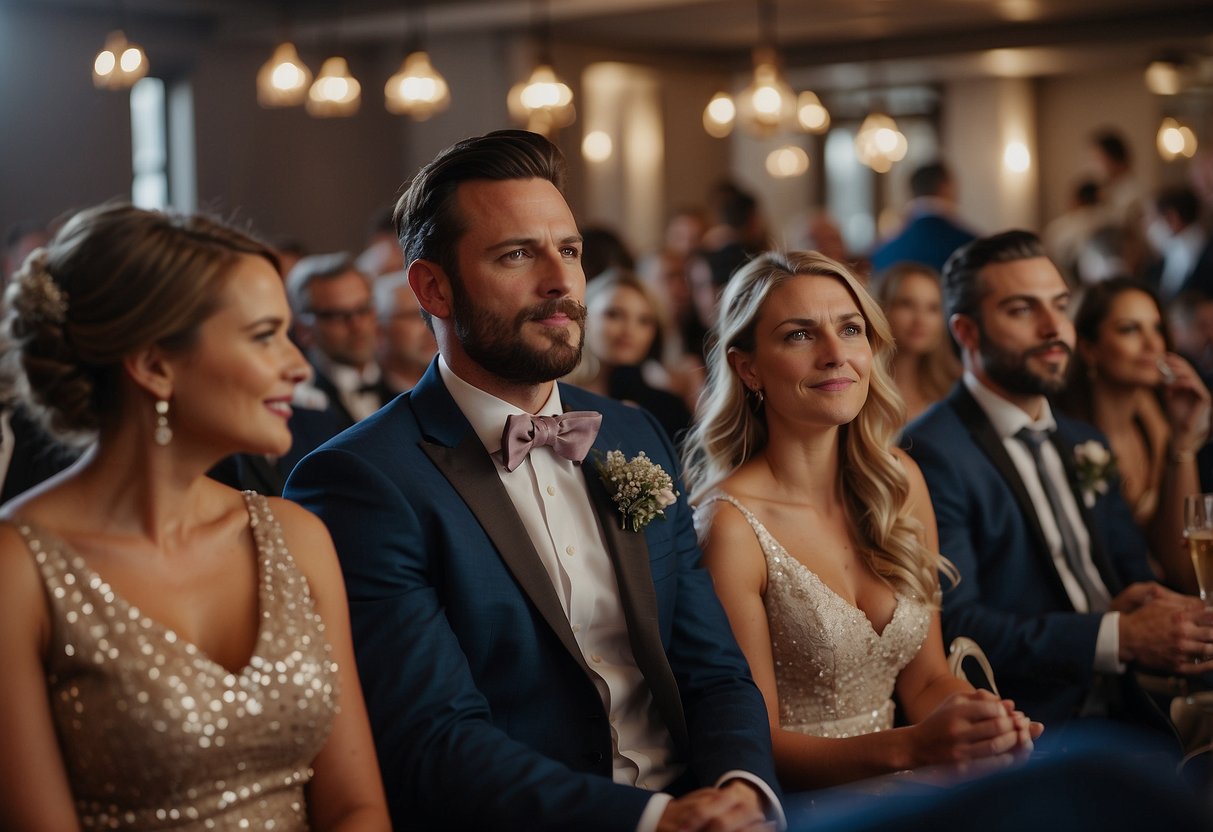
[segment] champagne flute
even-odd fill
[[[1213,608],[1213,493],[1189,494],[1184,499],[1184,534],[1187,539],[1200,590],[1201,599],[1207,607]]]

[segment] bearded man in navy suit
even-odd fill
[[[332,533],[344,567],[359,665],[395,828],[556,830],[749,829],[781,818],[765,708],[700,561],[688,505],[679,497],[653,522],[621,513],[593,464],[615,449],[676,473],[677,460],[661,428],[649,414],[554,382],[578,362],[585,318],[580,234],[561,192],[562,160],[549,141],[531,132],[501,131],[452,145],[418,173],[395,211],[410,283],[435,332],[440,354],[415,388],[306,457],[291,475],[285,493],[322,516]],[[600,413],[601,425],[584,466],[576,457],[585,454]]]
[[[1076,471],[1082,455],[1099,460],[1107,441],[1093,426],[1053,413],[1046,396],[1062,389],[1076,334],[1068,314],[1069,288],[1033,233],[1010,231],[971,242],[952,255],[944,269],[944,298],[952,334],[961,348],[966,373],[950,395],[907,426],[905,444],[926,478],[937,519],[941,551],[961,572],[960,585],[944,593],[942,615],[946,640],[962,635],[974,638],[989,656],[1001,693],[1052,730],[1077,717],[1104,717],[1169,729],[1168,722],[1135,682],[1133,670],[1192,675],[1213,669],[1213,616],[1194,598],[1177,594],[1157,584],[1148,564],[1146,545],[1110,468],[1083,482]]]

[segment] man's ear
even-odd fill
[[[453,305],[451,295],[451,280],[440,265],[432,261],[419,259],[409,264],[407,273],[408,281],[421,307],[434,318],[445,319],[451,317]]]
[[[747,388],[753,391],[758,391],[762,389],[761,380],[754,370],[751,355],[735,347],[730,347],[727,352],[727,359],[730,365]]]
[[[973,317],[962,313],[955,313],[949,320],[949,327],[953,336],[964,352],[978,353],[980,345],[980,338],[979,325]]]
[[[167,355],[161,347],[153,345],[142,349],[125,357],[122,362],[124,371],[134,384],[156,399],[169,400],[172,395],[175,377],[174,368]]]

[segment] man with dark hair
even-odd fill
[[[1133,679],[1132,669],[1191,675],[1213,669],[1213,618],[1195,598],[1179,595],[1156,584],[1146,558],[1146,545],[1123,498],[1103,438],[1094,427],[1052,413],[1047,396],[1062,389],[1076,334],[1066,311],[1071,292],[1033,233],[1012,231],[974,241],[952,255],[944,270],[944,300],[952,334],[960,346],[966,373],[951,394],[906,428],[906,446],[926,478],[937,517],[941,552],[957,566],[962,581],[943,595],[944,640],[963,635],[974,638],[988,654],[1002,694],[1054,730],[1074,717],[1103,716],[1167,728],[1166,720]]]
[[[751,829],[779,814],[765,707],[701,563],[687,503],[676,495],[677,456],[651,415],[555,382],[579,362],[585,317],[580,234],[561,192],[563,165],[557,149],[537,134],[510,130],[458,142],[421,169],[398,205],[396,219],[411,285],[433,328],[440,354],[414,389],[304,459],[292,474],[285,493],[323,517],[342,556],[360,671],[396,829],[590,830]],[[640,475],[629,498],[604,471],[625,461]]]
[[[1128,145],[1120,131],[1106,126],[1093,133],[1090,140],[1095,162],[1102,175],[1101,187],[1104,206],[1105,222],[1119,226],[1128,233],[1140,236],[1139,226],[1144,212],[1145,194],[1132,171],[1132,158]]]
[[[874,250],[871,256],[873,274],[879,274],[897,263],[906,262],[924,263],[939,271],[950,254],[958,248],[973,239],[975,235],[955,218],[957,193],[955,183],[950,171],[942,162],[935,161],[915,169],[910,178],[911,200],[907,208],[907,222],[899,232]]]
[[[1156,198],[1156,209],[1166,239],[1159,241],[1162,258],[1157,275],[1157,289],[1161,304],[1165,305],[1181,293],[1194,293],[1213,297],[1213,245],[1200,220],[1200,202],[1195,192],[1187,186],[1176,186],[1163,189]]]

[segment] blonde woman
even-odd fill
[[[942,294],[939,273],[925,264],[908,262],[895,265],[884,272],[879,283],[878,298],[887,318],[896,351],[892,364],[893,380],[905,404],[907,422],[914,419],[932,404],[945,396],[962,373],[960,364],[953,352],[942,309]]]
[[[388,830],[390,823],[354,662],[342,576],[330,539],[320,520],[292,503],[233,490],[206,477],[207,470],[229,453],[283,454],[292,442],[287,424],[293,387],[308,374],[306,362],[287,336],[290,314],[274,255],[257,241],[215,222],[111,204],[80,213],[24,263],[8,292],[6,392],[39,415],[56,436],[96,439],[78,465],[4,506],[0,534],[0,737],[0,828],[25,830],[128,829]]]
[[[705,562],[767,704],[778,774],[787,789],[816,788],[913,767],[1007,755],[1029,747],[1040,729],[1005,701],[948,674],[938,614],[939,572],[954,573],[937,551],[934,519],[924,482],[915,464],[892,444],[904,410],[887,371],[892,342],[883,314],[847,268],[820,253],[766,253],[742,269],[728,284],[708,363],[708,384],[685,448],[687,481],[703,518]],[[893,729],[894,692],[913,725]]]

